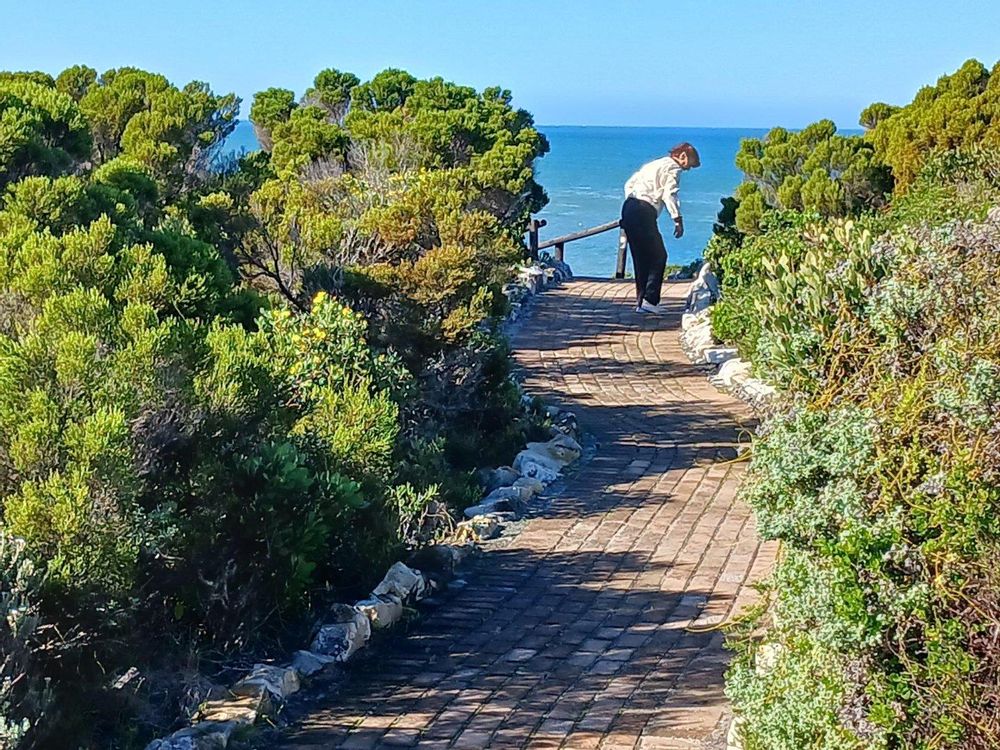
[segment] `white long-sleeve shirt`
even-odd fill
[[[678,196],[681,167],[670,155],[644,164],[625,184],[625,198],[632,196],[655,206],[658,215],[665,208],[671,217],[676,220],[682,216]]]

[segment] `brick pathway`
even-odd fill
[[[486,552],[467,577],[469,582],[403,637],[392,638],[349,667],[347,682],[335,695],[309,708],[283,736],[284,748],[416,746],[422,748],[715,748],[724,729],[723,674],[727,660],[720,633],[687,630],[719,623],[753,596],[746,583],[764,574],[774,558],[773,546],[759,544],[748,509],[733,501],[743,464],[728,464],[748,416],[741,404],[714,390],[682,354],[677,343],[683,286],[670,285],[666,302],[676,312],[661,318],[636,316],[630,305],[632,283],[582,280],[545,293],[513,341],[528,391],[576,412],[582,427],[600,443],[596,456],[577,470],[509,544]]]

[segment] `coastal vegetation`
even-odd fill
[[[549,148],[527,112],[513,108],[510,93],[494,87],[483,91],[387,69],[366,83],[348,73],[324,69],[304,95],[272,88],[255,96],[250,115],[265,150],[236,157],[222,156],[222,145],[236,124],[241,101],[197,81],[179,88],[160,75],[128,67],[99,73],[78,65],[59,74],[0,73],[0,585],[6,626],[0,634],[0,748],[126,745],[151,736],[204,697],[209,674],[220,658],[258,653],[306,623],[309,610],[339,594],[360,593],[408,545],[428,508],[462,507],[479,496],[474,469],[508,461],[533,427],[522,413],[499,323],[508,303],[501,290],[524,253],[519,230],[546,199],[533,177],[533,162]]]
[[[715,335],[738,347],[760,375],[780,388],[784,400],[756,440],[743,496],[754,509],[763,536],[781,541],[781,553],[763,602],[729,636],[737,656],[727,678],[744,750],[994,748],[1000,746],[1000,581],[995,564],[1000,557],[1000,146],[1000,71],[972,60],[900,108],[876,103],[860,116],[864,134],[841,136],[825,121],[794,135],[778,128],[761,141],[746,141],[736,161],[748,177],[724,211],[706,256],[722,278],[723,300],[711,310]]]

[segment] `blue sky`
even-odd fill
[[[420,76],[438,75],[479,88],[497,83],[513,90],[517,103],[533,112],[540,124],[727,126],[798,126],[827,115],[844,127],[854,126],[858,111],[873,100],[908,102],[917,88],[975,56],[990,66],[1000,58],[1000,0],[907,0],[698,0],[650,2],[570,0],[531,1],[358,0],[354,2],[141,0],[42,0],[36,3],[0,0],[0,69],[39,69],[54,72],[81,61],[100,70],[127,64],[162,72],[177,83],[207,79],[217,91],[236,91],[248,103],[254,92],[272,85],[302,91],[320,68],[337,67],[365,78],[387,66],[403,67]]]

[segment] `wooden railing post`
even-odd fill
[[[555,256],[556,260],[560,262],[564,262],[564,243],[559,242],[555,246]]]
[[[620,229],[617,261],[615,277],[617,279],[624,279],[626,271],[626,257],[627,239],[624,230]]]
[[[539,229],[545,226],[547,222],[544,220],[533,219],[530,220],[528,234],[529,255],[531,260],[537,261],[539,256]]]

